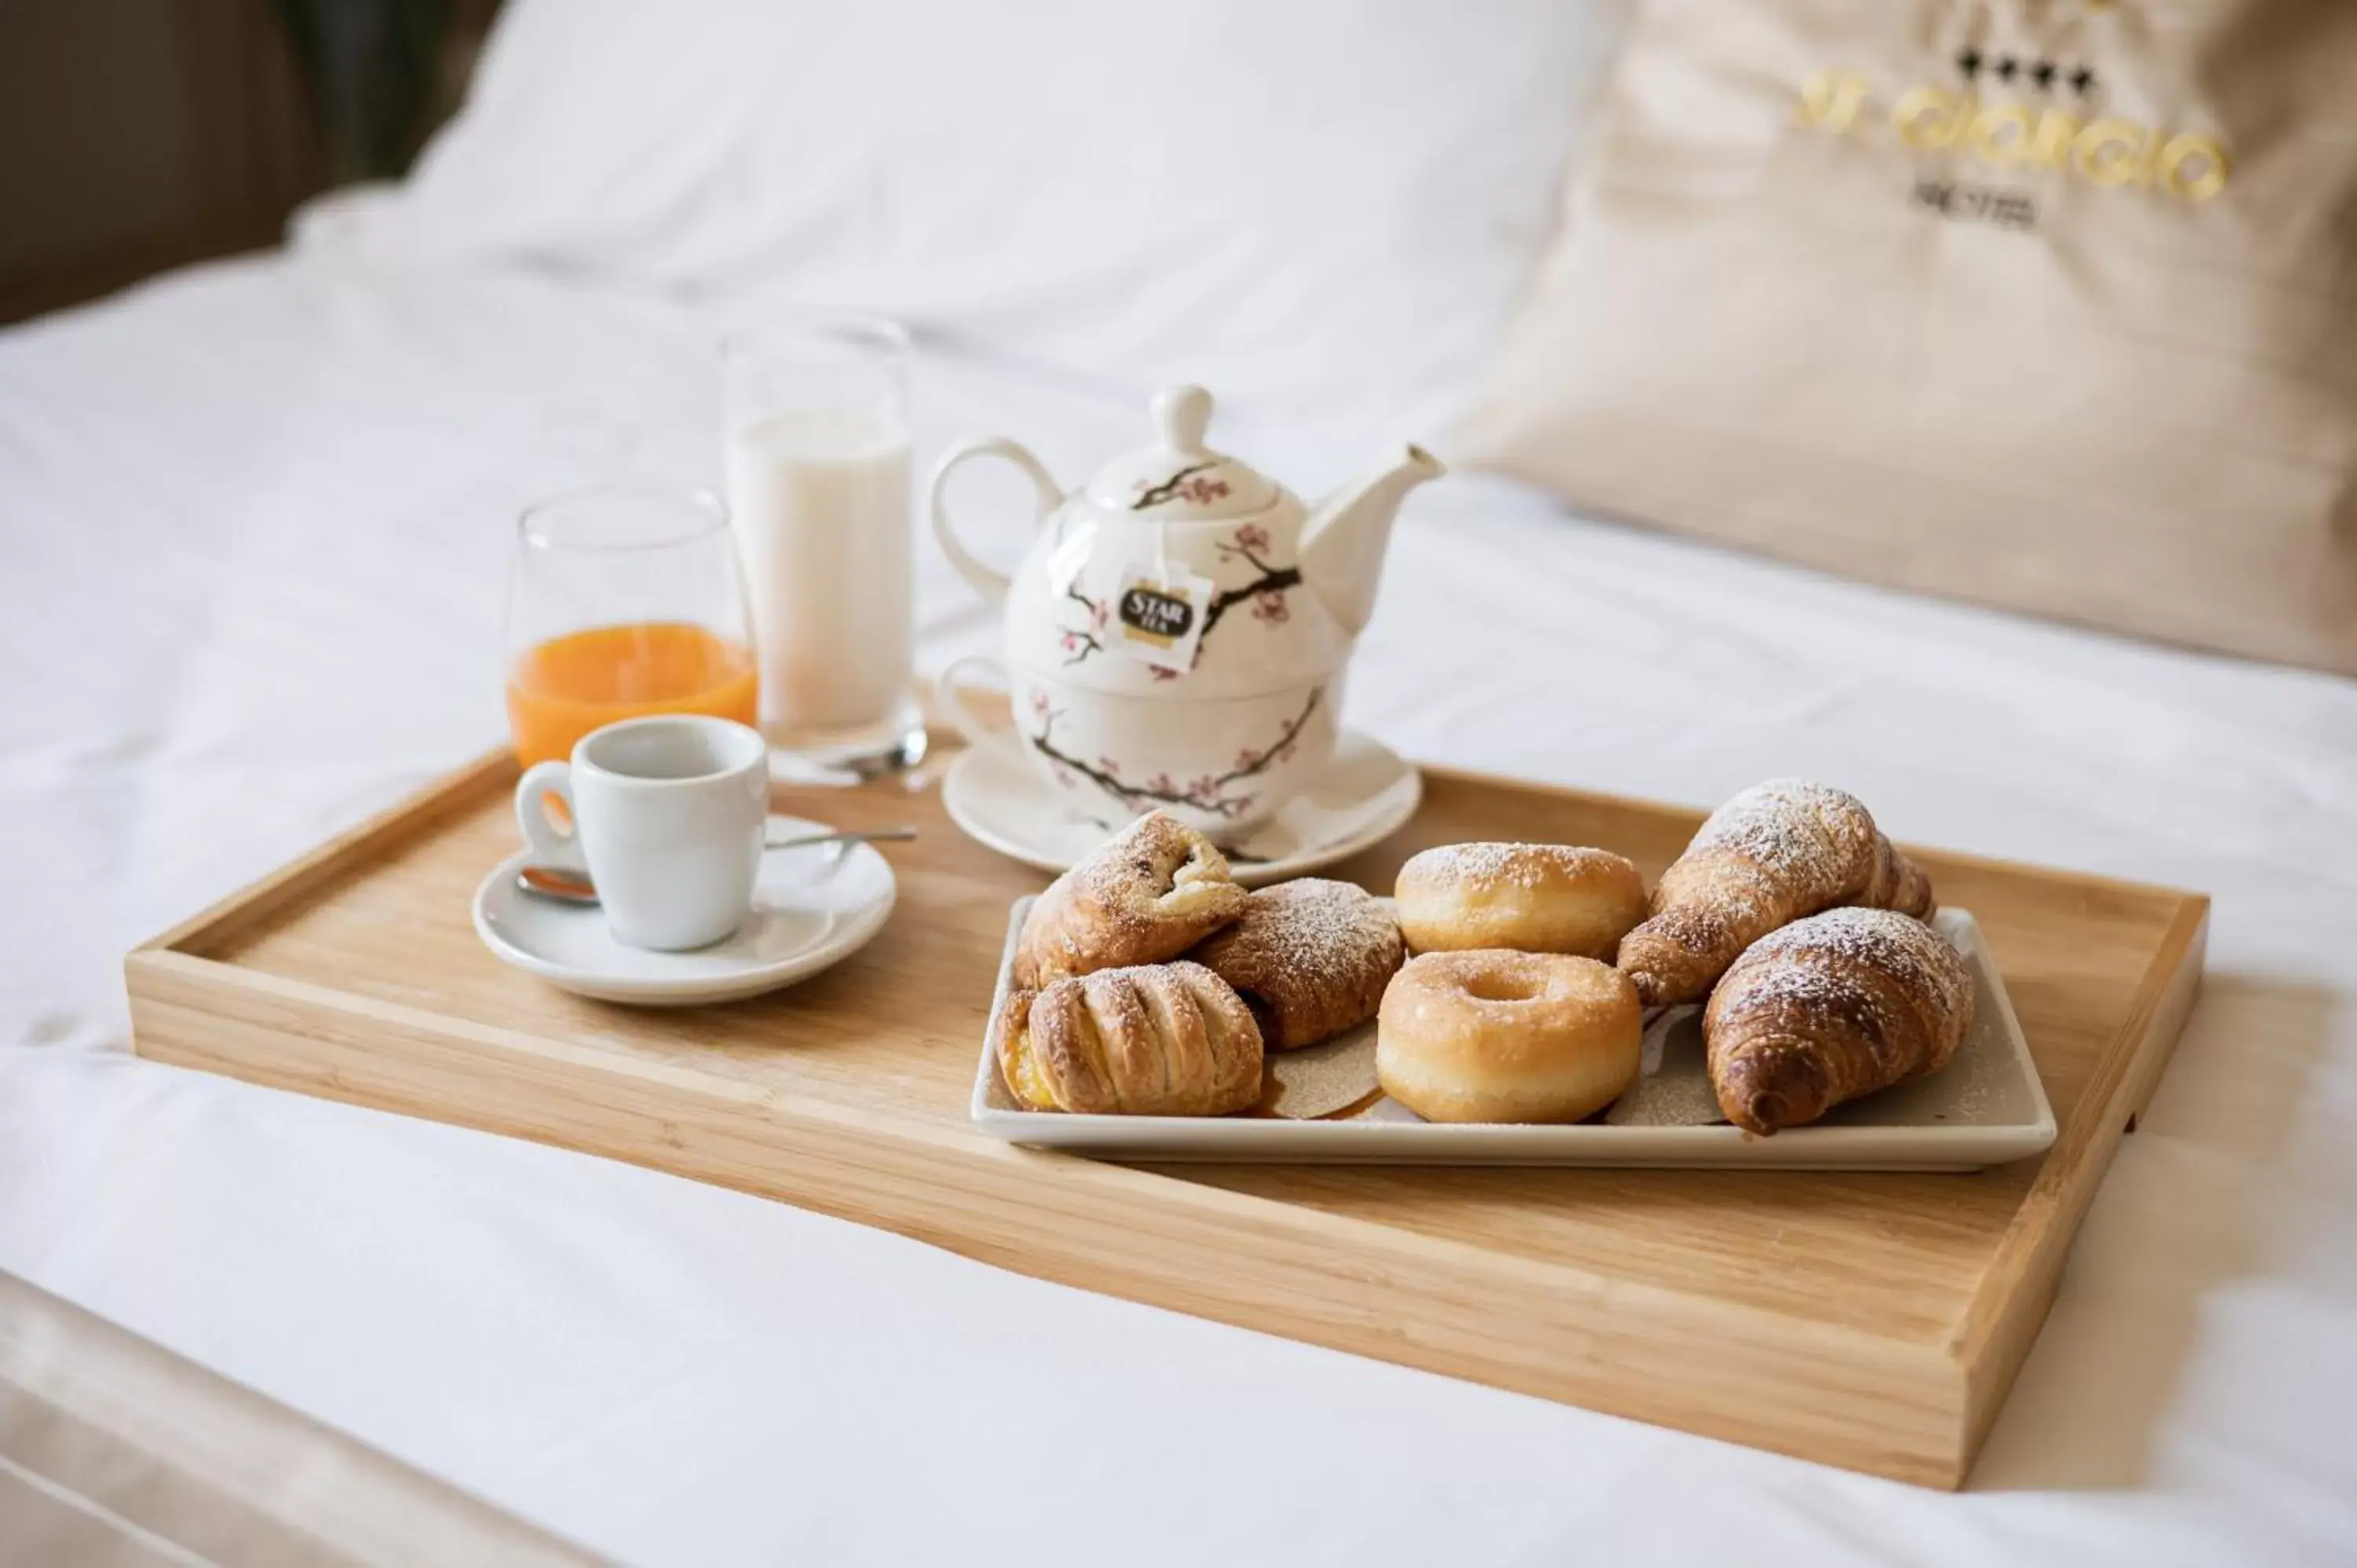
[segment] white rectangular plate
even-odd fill
[[[2014,1009],[1970,912],[1943,908],[1933,921],[1965,957],[1977,986],[1975,1021],[1956,1056],[1942,1072],[1845,1104],[1817,1123],[1762,1138],[1723,1122],[1657,1125],[1598,1121],[1555,1125],[1429,1123],[1386,1097],[1341,1120],[1296,1120],[1250,1115],[1198,1118],[1064,1114],[1027,1110],[1008,1092],[996,1068],[995,1037],[985,1039],[971,1103],[972,1120],[985,1132],[1017,1144],[1132,1160],[1255,1163],[1415,1164],[1964,1171],[2040,1155],[2055,1138],[2055,1122]],[[1695,1103],[1691,1078],[1703,1070],[1692,1040],[1657,1020],[1648,1032],[1647,1078],[1620,1102],[1625,1108],[1641,1090],[1663,1104]],[[1013,907],[992,1013],[993,1029],[1011,981],[1016,938],[1032,898]],[[1372,1022],[1319,1052],[1372,1050]]]

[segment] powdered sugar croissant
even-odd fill
[[[1737,794],[1711,814],[1654,890],[1651,917],[1622,939],[1616,960],[1649,1007],[1694,1001],[1705,995],[1751,942],[1794,920],[1843,904],[1888,908],[1921,919],[1935,907],[1929,878],[1879,832],[1866,808],[1854,797],[1826,785],[1790,779],[1769,780]]]
[[[1783,927],[1750,947],[1717,986],[1703,1019],[1708,1069],[1716,1097],[1728,1120],[1761,1135],[1814,1120],[1842,1101],[1939,1069],[1952,1058],[1971,1024],[1975,1004],[1970,972],[1953,947],[1932,928],[1890,910],[1845,907]]]

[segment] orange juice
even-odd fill
[[[642,623],[589,628],[540,643],[521,655],[511,672],[506,693],[514,745],[521,765],[568,757],[575,744],[593,730],[618,720],[658,714],[701,714],[756,724],[758,677],[750,649],[696,626],[681,623]]]

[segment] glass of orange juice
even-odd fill
[[[618,484],[576,492],[529,508],[520,519],[509,596],[507,704],[519,763],[566,758],[582,736],[614,721],[654,714],[702,714],[755,724],[759,692],[745,590],[726,510],[710,492]]]

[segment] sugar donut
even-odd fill
[[[1380,1084],[1390,1097],[1433,1122],[1563,1122],[1581,1120],[1612,1102],[1636,1079],[1641,1056],[1642,1012],[1632,983],[1612,967],[1583,957],[1491,950],[1426,954],[1410,960],[1389,984],[1380,1006],[1376,1060]]]
[[[1609,961],[1626,933],[1647,918],[1649,908],[1641,875],[1626,858],[1605,850],[1542,843],[1471,843],[1426,849],[1409,859],[1399,872],[1395,891],[1397,919],[1411,947],[1418,952],[1496,949],[1570,954]]]

